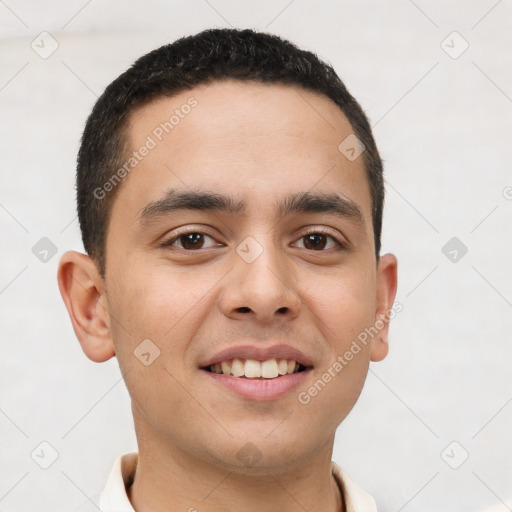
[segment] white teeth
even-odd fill
[[[293,360],[279,359],[270,359],[262,362],[250,359],[244,360],[236,358],[231,361],[229,360],[214,364],[209,367],[211,372],[220,374],[231,375],[236,377],[257,378],[263,377],[269,379],[277,378],[277,376],[295,373],[298,371],[300,364]]]
[[[221,364],[222,373],[229,375],[231,374],[231,365],[229,362],[225,361],[224,360]]]
[[[245,376],[248,378],[257,378],[262,376],[262,366],[259,362],[259,361],[247,359],[245,363]]]
[[[278,377],[279,373],[279,369],[277,361],[274,359],[268,360],[261,363],[261,376],[265,378],[274,378]],[[247,361],[246,364],[247,366]]]
[[[245,366],[243,362],[239,359],[234,359],[232,363],[231,374],[237,377],[240,377],[244,375]]]

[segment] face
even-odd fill
[[[255,447],[261,468],[281,467],[293,460],[306,460],[328,451],[336,428],[349,412],[360,394],[371,359],[380,360],[387,352],[384,334],[367,341],[340,370],[336,365],[363,331],[372,326],[391,304],[394,291],[392,266],[385,258],[377,265],[374,250],[370,194],[362,157],[349,161],[337,147],[354,130],[335,104],[321,95],[285,86],[227,81],[187,91],[171,98],[160,99],[132,113],[128,136],[132,150],[152,146],[123,181],[113,204],[107,238],[105,280],[109,330],[131,398],[139,439],[158,439],[204,461],[228,467],[239,466],[250,441]],[[215,374],[223,366],[233,372],[262,372],[270,378]],[[176,112],[171,129],[161,127]],[[275,377],[291,368],[300,372]]]

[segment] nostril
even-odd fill
[[[252,310],[248,307],[242,307],[238,308],[238,311],[243,313],[247,313],[251,311]]]
[[[279,314],[280,313],[283,314],[288,312],[288,307],[282,307],[277,310]]]

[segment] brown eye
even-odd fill
[[[305,248],[310,249],[318,250],[319,249],[324,249],[327,243],[327,236],[319,233],[313,233],[307,235],[303,237],[304,243]]]
[[[199,249],[203,247],[204,241],[204,235],[200,233],[187,233],[189,234],[179,236],[179,239],[183,248],[186,249]]]
[[[164,243],[163,246],[170,246],[192,251],[216,246],[215,240],[210,236],[204,233],[198,232],[189,232],[177,236]],[[207,239],[211,240],[210,244],[208,245]]]
[[[310,250],[319,251],[323,251],[324,249],[339,248],[342,246],[333,236],[319,232],[313,232],[308,234],[301,237],[300,240],[302,240],[303,248]]]

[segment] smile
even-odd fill
[[[245,400],[258,401],[271,401],[283,398],[299,387],[304,387],[313,368],[304,366],[294,360],[278,359],[272,359],[261,361],[250,359],[236,359],[224,361],[200,368],[204,376],[210,379],[208,385],[218,386],[222,389]]]
[[[269,379],[274,379],[280,376],[292,374],[304,371],[306,367],[294,360],[280,359],[269,359],[264,361],[260,361],[252,359],[242,359],[236,358],[231,360],[227,360],[210,365],[205,369],[211,373],[220,374],[242,378],[247,378],[252,379],[256,378]]]

